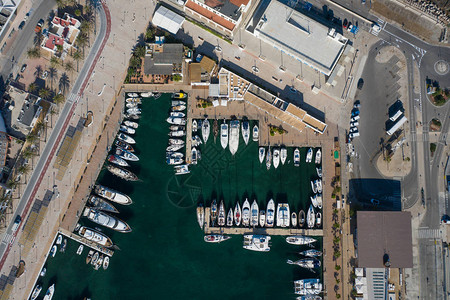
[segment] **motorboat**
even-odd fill
[[[317,187],[315,183],[315,181],[311,181],[311,186],[313,193],[317,193]]]
[[[172,125],[168,128],[172,131],[183,131],[187,128],[185,126],[181,125]]]
[[[119,204],[126,205],[132,204],[132,200],[129,196],[117,191],[105,186],[100,185],[96,185],[95,189],[94,190],[96,194],[106,199]]]
[[[210,210],[211,212],[211,222],[212,226],[214,226],[216,221],[217,215],[218,214],[217,203],[216,199],[215,198],[212,202]]]
[[[289,205],[286,203],[278,203],[277,210],[277,227],[289,227],[290,221],[290,214]]]
[[[57,250],[57,245],[53,245],[50,251],[49,256],[51,257],[55,257]]]
[[[35,300],[39,295],[42,290],[42,286],[38,285],[34,288],[34,290],[33,291],[30,299],[33,300]]]
[[[294,262],[294,261],[288,259],[287,262],[289,264],[294,264],[304,268],[312,270],[321,266],[321,262],[318,259],[314,258],[305,258]]]
[[[169,144],[172,145],[184,145],[185,143],[184,141],[180,139],[176,139],[170,138],[169,140]]]
[[[138,106],[140,103],[137,102],[139,101],[136,101],[132,102],[126,103],[126,107],[129,108],[139,107]],[[140,98],[136,98],[134,99],[138,99]]]
[[[270,200],[267,205],[266,212],[266,222],[265,226],[270,228],[274,226],[275,210],[275,203],[273,199],[270,199]]]
[[[129,97],[136,98],[140,96],[136,93],[134,92],[133,92],[132,93],[128,93],[127,96]]]
[[[233,210],[234,209],[230,208],[228,213],[227,215],[227,219],[226,223],[228,227],[234,226],[233,225]]]
[[[292,212],[291,217],[291,226],[293,227],[297,227],[297,214],[294,212]]]
[[[128,97],[130,98],[126,98],[126,103],[129,104],[140,104],[142,103],[141,98],[133,97]]]
[[[166,163],[169,165],[174,165],[172,166],[180,165],[184,163],[184,159],[183,158],[179,156],[169,155],[166,160]]]
[[[237,120],[232,120],[230,123],[229,142],[229,148],[232,155],[233,155],[237,152],[239,144],[239,121]]]
[[[288,244],[297,245],[308,245],[313,243],[317,241],[316,239],[306,236],[299,235],[297,236],[290,236],[286,237],[286,241]]]
[[[269,170],[271,166],[272,160],[272,154],[271,150],[269,145],[269,147],[266,155],[266,166],[267,170]]]
[[[228,124],[224,121],[225,122],[221,124],[220,131],[221,141],[221,145],[223,149],[227,149],[226,148],[228,144],[229,136],[228,128]]]
[[[204,237],[204,241],[210,243],[219,243],[227,240],[231,238],[232,237],[224,235],[216,234],[211,234],[209,235],[205,235]]]
[[[166,149],[167,152],[175,152],[183,148],[185,146],[183,145],[169,145]]]
[[[264,227],[265,226],[265,222],[266,218],[265,210],[260,210],[259,213],[259,223],[260,227]]]
[[[205,221],[205,210],[203,204],[204,203],[199,203],[197,207],[197,220],[199,225],[201,229],[203,229]]]
[[[139,125],[138,124],[138,123],[132,121],[126,120],[124,121],[124,125],[130,128],[137,129]]]
[[[185,113],[181,112],[170,112],[170,115],[169,116],[173,118],[185,118]]]
[[[280,159],[280,150],[277,148],[275,148],[273,152],[273,164],[275,169],[277,169],[279,165]]]
[[[102,233],[90,228],[83,226],[78,230],[79,235],[88,240],[96,243],[100,245],[108,248],[113,246],[113,242],[112,241],[109,237]]]
[[[249,141],[250,130],[249,126],[249,122],[247,121],[243,121],[242,124],[242,134],[245,144],[247,145]]]
[[[187,94],[182,92],[177,92],[179,93],[173,93],[172,95],[172,99],[185,99],[187,98]]]
[[[321,218],[322,216],[320,212],[319,211],[316,215],[316,226],[319,227],[321,226]]]
[[[153,96],[153,93],[151,92],[142,92],[140,95],[140,96],[145,98],[149,98]]]
[[[134,107],[132,108],[128,108],[127,111],[128,114],[138,115],[142,113],[140,112],[142,112],[140,108]]]
[[[259,160],[261,164],[263,163],[265,156],[265,148],[263,147],[259,147]]]
[[[315,208],[319,207],[318,206],[317,197],[316,193],[314,196],[310,196],[310,201],[311,199],[312,204],[314,207]]]
[[[310,149],[307,151],[306,160],[305,158],[306,163],[311,163],[313,154],[313,150],[312,148],[308,148]]]
[[[186,105],[186,102],[181,100],[172,100],[171,103],[172,106],[185,105]]]
[[[171,110],[175,112],[180,112],[185,110],[186,108],[186,106],[184,105],[175,105],[177,106],[172,106]]]
[[[119,166],[126,167],[130,166],[129,165],[125,160],[116,155],[109,155],[108,158],[108,162],[115,164]]]
[[[197,150],[194,146],[191,150],[191,164],[196,165],[198,162],[198,155]]]
[[[261,252],[266,252],[270,251],[270,242],[271,238],[270,236],[262,235],[244,235],[243,248],[249,250]]]
[[[309,210],[308,208],[307,219],[307,224],[308,228],[313,228],[315,224],[315,214],[313,206],[314,205],[310,205]]]
[[[107,212],[115,213],[119,213],[119,212],[113,205],[99,197],[92,195],[91,195],[88,200],[87,203],[93,208]]]
[[[186,132],[182,130],[178,130],[180,131],[171,131],[168,133],[169,137],[182,137],[186,135]]]
[[[175,171],[175,175],[179,175],[188,174],[190,173],[189,166],[186,164],[182,165],[180,165],[174,166]]]
[[[306,219],[306,216],[304,211],[302,210],[300,210],[298,216],[298,223],[299,227],[303,227],[305,223]]]
[[[119,133],[117,137],[120,140],[126,143],[130,144],[134,144],[136,143],[134,139],[127,135],[123,133]]]
[[[101,254],[98,259],[95,265],[94,266],[94,270],[98,270],[101,267],[104,260],[104,256],[105,255]]]
[[[162,94],[156,91],[153,92],[153,97],[155,100],[161,97]]]
[[[202,123],[202,137],[205,145],[209,137],[210,133],[210,123],[208,119],[205,119]]]
[[[120,131],[121,131],[128,134],[135,134],[135,129],[127,126],[125,125],[121,125],[120,127]]]
[[[287,155],[287,149],[285,147],[281,147],[280,152],[280,158],[282,165],[284,165],[286,161]]]
[[[192,120],[192,132],[197,132],[198,129],[197,122],[196,120]]]
[[[139,160],[138,156],[132,153],[122,149],[118,148],[117,147],[115,154],[116,152],[116,155],[125,160],[132,161],[139,161]]]
[[[320,167],[315,169],[317,170],[316,171],[319,178],[322,178],[322,168]]]
[[[180,152],[167,152],[166,154],[166,158],[184,158],[184,154]]]
[[[140,118],[140,115],[135,114],[131,114],[125,113],[124,116],[126,119],[137,120],[141,119]]]
[[[315,158],[315,164],[320,164],[321,162],[321,149],[319,148],[316,153]]]
[[[83,213],[83,216],[94,222],[98,224],[109,228],[119,232],[131,232],[131,228],[128,224],[116,217],[112,216],[100,211],[90,208],[86,207]]]
[[[63,238],[61,234],[59,234],[57,238],[55,243],[56,245],[60,245],[62,242]]]
[[[174,117],[169,117],[165,120],[170,124],[179,125],[186,125],[186,119],[182,118]]]
[[[258,142],[259,140],[259,127],[256,125],[253,126],[252,138],[254,142]]]
[[[323,288],[320,279],[301,279],[303,280],[298,280],[294,281],[295,294],[300,295],[308,296],[313,295],[317,295],[321,293]],[[316,300],[317,298],[316,299],[312,298],[308,299],[307,297],[307,300]]]
[[[304,251],[303,251],[298,254],[300,254],[307,257],[318,257],[322,256],[322,252],[315,249],[309,249]]]
[[[218,219],[218,225],[220,226],[224,226],[225,224],[225,212],[224,203],[222,199],[219,206]]]
[[[94,254],[94,250],[91,249],[88,253],[87,257],[86,258],[86,264],[89,264],[91,261]]]
[[[128,151],[130,152],[134,152],[134,148],[132,146],[125,142],[120,140],[116,140],[115,142],[115,146],[116,146],[123,149]]]
[[[44,300],[51,300],[54,294],[55,284],[52,284],[48,289],[43,299]]]
[[[322,181],[321,179],[317,179],[315,183],[315,184],[317,187],[317,191],[318,193],[322,193]]]
[[[295,167],[299,167],[300,163],[300,152],[298,148],[297,147],[294,151],[294,159],[293,157],[294,165]]]
[[[84,245],[82,244],[81,243],[77,250],[76,254],[79,255],[81,255],[84,249]]]
[[[258,226],[259,220],[259,207],[255,199],[252,203],[251,208],[251,213],[250,226]]]
[[[245,226],[249,226],[250,222],[250,204],[248,200],[249,199],[246,199],[243,204],[242,211],[242,225]]]
[[[234,210],[234,221],[236,226],[240,226],[241,220],[241,213],[242,215],[241,208],[239,202],[237,202]]]
[[[109,267],[109,263],[110,259],[108,256],[105,256],[103,263],[103,269],[105,270]]]
[[[67,239],[64,239],[62,244],[62,248],[61,246],[60,252],[64,253],[66,249],[67,245]]]
[[[40,277],[44,277],[46,274],[47,269],[44,267],[41,271],[39,275]]]
[[[192,139],[192,146],[196,147],[202,144],[203,142],[201,138],[197,135],[195,135]]]
[[[135,174],[128,170],[118,167],[112,165],[108,165],[107,168],[108,171],[114,175],[117,176],[122,179],[129,181],[137,181],[138,179],[138,178]]]
[[[322,194],[320,193],[318,194],[317,195],[317,207],[320,209],[322,209]]]

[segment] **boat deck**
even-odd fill
[[[88,240],[63,228],[60,227],[57,232],[82,244],[99,252],[106,255],[111,257],[114,253],[114,251],[110,249],[103,247],[96,243]]]
[[[237,235],[252,234],[273,235],[284,236],[293,235],[316,236],[323,236],[323,229],[312,229],[290,228],[263,228],[257,227],[253,228],[247,227],[210,227],[210,207],[205,207],[205,225],[204,230],[205,234],[224,234]]]
[[[186,141],[185,146],[186,144],[185,159],[186,163],[189,164],[191,163],[191,159],[192,139],[192,119],[190,116],[189,109],[189,107],[187,111],[186,126]]]

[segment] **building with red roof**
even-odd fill
[[[80,21],[65,13],[63,18],[55,16],[52,21],[48,30],[44,35],[46,35],[41,45],[42,48],[55,54],[59,53],[62,60],[70,48],[74,47],[74,43],[80,31]],[[62,46],[62,51],[58,51],[58,45]]]

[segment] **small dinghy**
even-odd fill
[[[80,246],[78,248],[76,253],[77,255],[81,255],[83,251],[84,247],[81,243]]]
[[[260,163],[263,163],[265,155],[265,148],[263,147],[259,147],[259,159]]]
[[[293,228],[297,227],[297,214],[294,212],[292,212],[291,217],[291,221],[292,227],[295,227]]]

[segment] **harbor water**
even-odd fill
[[[166,121],[170,108],[170,94],[164,94],[158,99],[143,99],[142,117],[135,135],[136,143],[135,150],[141,161],[132,163],[130,170],[140,177],[138,182],[127,182],[112,175],[104,169],[97,182],[127,194],[134,200],[131,206],[114,205],[120,210],[119,218],[127,222],[132,228],[132,233],[117,233],[81,218],[80,223],[95,228],[101,228],[120,249],[115,251],[108,269],[95,271],[91,265],[84,264],[89,249],[85,247],[81,256],[76,255],[78,243],[70,239],[65,253],[58,252],[54,258],[49,258],[46,264],[47,274],[37,282],[43,284],[42,298],[49,285],[55,283],[55,299],[82,299],[86,296],[96,300],[103,299],[240,299],[295,299],[293,280],[307,278],[321,278],[321,271],[312,272],[286,263],[287,259],[296,260],[303,258],[297,253],[310,247],[288,245],[282,236],[273,236],[271,251],[267,253],[249,251],[242,248],[243,236],[234,236],[229,240],[219,244],[211,244],[203,242],[203,234],[196,220],[196,207],[199,200],[209,205],[212,198],[224,199],[226,211],[238,201],[242,204],[247,196],[251,202],[256,198],[262,210],[271,197],[277,202],[289,202],[292,211],[307,210],[310,204],[311,189],[310,180],[317,178],[315,164],[305,164],[306,149],[301,149],[301,167],[293,167],[293,149],[288,147],[288,157],[285,164],[267,171],[265,161],[260,165],[258,157],[258,144],[251,140],[246,147],[241,134],[238,152],[233,157],[228,148],[223,150],[220,144],[220,134],[214,142],[213,129],[206,145],[199,146],[202,158],[198,165],[190,167],[192,173],[175,177],[173,167],[166,164],[165,160],[169,126]],[[321,250],[321,238],[315,245],[315,249]],[[251,122],[251,128],[257,123]]]

